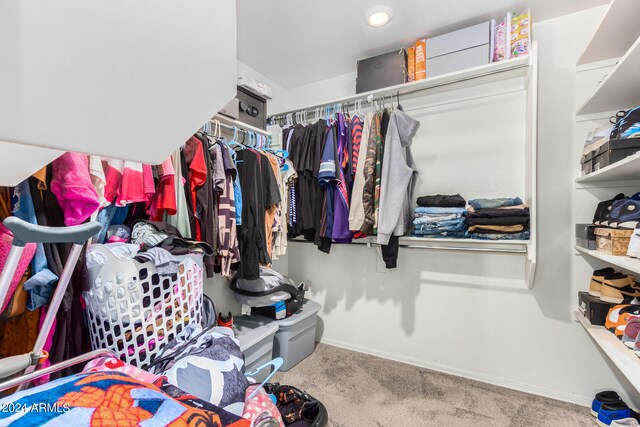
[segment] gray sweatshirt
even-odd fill
[[[391,116],[385,140],[379,208],[377,243],[387,245],[391,235],[401,236],[405,234],[411,222],[411,216],[410,203],[413,193],[417,171],[410,148],[413,138],[419,127],[420,123],[401,110],[396,109]]]

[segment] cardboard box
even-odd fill
[[[600,301],[599,298],[591,296],[588,292],[579,292],[579,311],[590,321],[592,325],[604,326],[610,309],[617,304]]]
[[[614,229],[602,227],[597,227],[594,232],[596,237],[596,250],[612,255],[619,256],[626,256],[631,236],[633,235],[633,230]]]
[[[415,81],[415,65],[416,67],[415,58],[415,46],[414,46],[407,48],[407,59],[408,81],[410,82]]]
[[[426,70],[427,65],[426,64],[427,59],[426,48],[426,39],[421,39],[416,41],[415,46],[415,81],[419,80],[426,79],[427,75]]]
[[[407,82],[407,54],[405,49],[401,49],[392,52],[361,60],[357,62],[356,94],[405,83]]]
[[[576,224],[575,235],[576,241],[576,245],[591,250],[596,250],[596,239],[595,232],[596,226],[589,224]]]
[[[488,21],[483,23],[452,32],[428,39],[426,42],[426,72],[431,77],[487,64],[490,62],[491,53],[490,49],[491,23]]]

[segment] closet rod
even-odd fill
[[[217,120],[222,123],[219,124],[226,129],[231,130],[235,128],[239,131],[246,133],[251,132],[258,133],[270,137],[271,135],[268,131],[258,128],[237,120],[217,114],[209,121],[213,124]]]
[[[446,251],[469,252],[494,253],[501,254],[527,254],[527,248],[518,249],[498,248],[467,247],[461,246],[440,246],[436,245],[429,246],[423,245],[399,244],[399,247],[410,249],[422,249]],[[370,248],[373,247],[380,247],[383,245],[373,242],[364,242],[360,243],[353,243],[350,245],[357,246],[362,245]],[[297,239],[293,239],[289,242],[314,243],[311,241]],[[505,242],[495,241],[496,246]]]
[[[511,65],[497,70],[489,70],[482,72],[469,75],[464,75],[454,79],[432,84],[424,87],[412,88],[415,83],[409,83],[409,87],[403,87],[407,83],[399,85],[346,97],[336,101],[323,103],[279,113],[276,115],[269,116],[269,120],[276,120],[285,119],[288,114],[294,114],[299,112],[306,113],[315,113],[316,109],[327,106],[332,106],[338,104],[347,105],[360,99],[364,105],[371,105],[379,99],[389,99],[393,100],[393,97],[399,95],[405,96],[441,87],[464,82],[491,75],[495,75],[508,72],[517,69],[529,66],[529,62],[514,61]]]
[[[528,250],[524,249],[514,249],[480,248],[463,247],[443,246],[427,246],[413,245],[399,244],[399,247],[403,248],[414,249],[423,249],[432,250],[447,251],[470,252],[494,253],[519,254],[526,254]],[[368,243],[368,246],[373,247],[381,247],[382,245],[375,243]]]

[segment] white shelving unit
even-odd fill
[[[578,61],[578,70],[614,65],[613,60],[620,58],[604,79],[576,112],[577,119],[603,118],[611,112],[640,105],[640,83],[637,70],[640,66],[640,27],[636,24],[640,3],[636,0],[612,0],[592,39]],[[617,338],[603,327],[592,325],[581,312],[575,311],[575,318],[583,327],[595,343],[636,389],[640,390],[640,359]],[[592,186],[621,187],[640,180],[640,152],[575,180],[577,189]],[[575,245],[575,250],[581,255],[593,258],[631,274],[640,275],[640,260],[625,256],[615,256]]]
[[[578,184],[582,184],[608,182],[615,181],[640,180],[640,151],[618,162],[612,164],[592,173],[579,177],[574,181]]]
[[[579,253],[598,259],[628,272],[640,275],[640,260],[626,256],[617,256],[606,254],[606,253],[594,250],[590,250],[576,245],[575,248]]]
[[[516,81],[516,90],[526,91],[526,123],[525,200],[530,206],[530,241],[488,241],[472,239],[448,239],[409,237],[400,237],[400,246],[413,249],[428,249],[446,251],[512,254],[520,254],[526,256],[526,281],[529,289],[533,288],[537,259],[537,217],[536,213],[537,179],[537,98],[538,63],[537,44],[535,41],[529,55],[433,77],[418,81],[384,88],[339,99],[332,100],[270,115],[272,117],[279,117],[302,110],[309,111],[328,105],[333,105],[370,97],[374,99],[381,96],[386,98],[400,94],[404,99],[419,92],[426,95],[431,91],[438,93],[472,87],[477,87],[510,80]],[[362,239],[353,243],[365,243],[369,246],[375,246],[374,239]]]
[[[583,327],[590,336],[596,345],[606,354],[622,373],[636,389],[640,389],[640,360],[631,349],[627,348],[617,337],[602,326],[593,326],[581,312],[577,311],[574,314],[576,319]]]
[[[577,111],[577,115],[583,115],[606,112],[633,107],[640,105],[640,85],[638,85],[638,69],[640,69],[640,37],[638,37],[629,49],[594,92]]]
[[[623,56],[638,37],[640,37],[640,26],[637,22],[638,6],[637,0],[613,0],[610,4],[604,16],[598,26],[591,41],[578,61],[577,66],[603,61],[614,58],[619,58]]]

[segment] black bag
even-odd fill
[[[277,383],[268,383],[263,386],[266,392],[275,396],[277,401],[276,405],[287,427],[324,427],[328,425],[328,413],[325,407],[322,403],[305,392],[294,387]]]

